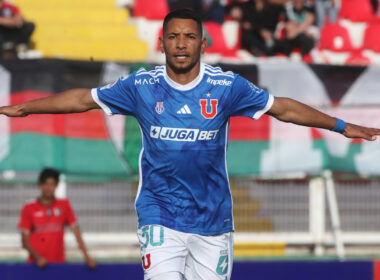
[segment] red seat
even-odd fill
[[[206,49],[206,53],[219,53],[225,56],[236,56],[236,48],[232,49],[228,48],[226,44],[221,24],[214,22],[204,22],[204,26],[206,33],[206,37],[208,40],[208,46]]]
[[[143,17],[150,20],[163,20],[166,15],[169,11],[169,6],[168,8],[167,0],[155,0],[153,1],[149,0],[136,0],[133,11],[133,16],[136,17]]]
[[[374,24],[370,24],[367,28],[364,35],[363,46],[366,49],[368,49],[378,53],[380,53],[380,23],[376,23]]]
[[[319,45],[319,49],[326,50],[330,50],[336,52],[347,52],[355,50],[351,42],[348,31],[346,28],[338,24],[327,24],[322,27]]]
[[[351,21],[360,22],[362,21],[367,22],[373,19],[375,17],[374,16],[370,0],[342,0],[341,7],[339,13],[339,18],[343,18],[351,20]]]

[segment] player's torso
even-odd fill
[[[222,71],[203,68],[201,75],[190,84],[184,86],[176,84],[165,76],[165,71],[159,68],[147,74],[143,72],[137,73],[135,77],[137,116],[143,135],[143,151],[140,162],[141,170],[141,190],[137,196],[136,205],[139,217],[139,225],[154,224],[160,224],[181,231],[210,235],[232,230],[231,203],[229,195],[225,156],[228,132],[229,106],[229,99],[234,78],[234,74],[223,74]]]

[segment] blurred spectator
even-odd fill
[[[0,55],[1,57],[4,50],[18,49],[20,51],[26,51],[31,36],[33,32],[35,27],[33,23],[29,22],[25,22],[17,6],[6,1],[0,0],[0,48],[1,52]]]
[[[327,13],[328,17],[330,23],[334,23],[337,21],[338,9],[338,5],[337,0],[314,0],[316,15],[316,23],[319,29],[323,26],[325,22],[326,15]]]
[[[234,1],[228,8],[229,14],[232,18],[241,22],[242,34],[242,47],[248,50],[253,54],[257,56],[264,55],[274,55],[278,53],[282,53],[287,55],[290,53],[291,49],[290,45],[285,41],[277,39],[275,35],[276,28],[280,18],[284,13],[283,5],[273,4],[266,0],[252,0],[247,2]]]
[[[188,8],[193,10],[199,13],[199,15],[202,11],[202,0],[168,0],[168,3],[170,11],[172,11],[176,9],[184,8]]]
[[[184,8],[188,8],[195,11],[201,15],[202,21],[211,21],[216,22],[222,24],[224,20],[225,13],[224,8],[221,4],[219,0],[168,0],[168,3],[170,11],[177,9]]]
[[[133,15],[133,11],[134,5],[135,0],[116,0],[116,6],[119,8],[126,8],[124,9],[128,10],[129,15],[131,16]]]
[[[202,20],[205,21],[211,21],[216,22],[222,24],[224,20],[225,14],[225,10],[223,6],[221,4],[219,0],[203,0],[202,3]]]
[[[378,16],[380,16],[380,0],[371,0],[371,4],[375,15],[376,14]]]
[[[64,250],[64,226],[69,225],[77,241],[79,247],[82,252],[86,262],[89,268],[95,268],[96,264],[89,256],[81,235],[74,212],[71,207],[69,200],[65,199],[55,199],[55,191],[58,185],[59,179],[59,171],[50,168],[46,168],[40,173],[38,183],[40,188],[41,194],[37,199],[27,202],[22,209],[20,220],[18,226],[21,232],[22,242],[23,247],[28,251],[29,255],[28,262],[35,262],[39,268],[45,267],[48,263],[61,263],[65,261]]]
[[[313,48],[318,37],[319,33],[318,28],[314,26],[315,18],[314,9],[312,5],[307,3],[303,0],[293,0],[285,5],[286,9],[286,16],[285,35],[292,47],[300,49],[302,55],[308,54]]]

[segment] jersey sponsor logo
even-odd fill
[[[152,138],[170,141],[179,141],[188,142],[203,141],[207,141],[216,139],[219,130],[213,130],[205,131],[197,129],[177,128],[151,126],[150,133],[150,137]]]
[[[163,113],[165,108],[164,107],[164,103],[162,102],[157,102],[155,107],[155,111],[159,114],[162,114]]]
[[[148,84],[152,85],[158,83],[159,83],[159,79],[157,78],[148,78],[150,79],[145,78],[143,79],[135,79],[135,85],[150,85]]]
[[[231,86],[232,82],[233,81],[229,81],[225,79],[221,80],[217,80],[211,79],[210,76],[207,80],[207,83],[209,83],[215,86],[218,85],[227,86]]]
[[[219,259],[216,271],[219,275],[223,275],[227,273],[228,271],[228,255],[221,255]]]
[[[143,267],[146,271],[147,268],[148,270],[151,265],[151,255],[149,254],[144,255],[146,256],[142,256],[142,263]]]
[[[64,226],[60,223],[56,222],[57,223],[52,223],[37,225],[34,226],[34,230],[32,230],[36,233],[51,232],[60,232],[64,230]]]
[[[201,113],[204,118],[209,119],[213,119],[217,114],[217,110],[218,100],[216,99],[211,99],[210,101],[211,105],[211,110],[209,113],[207,106],[208,108],[208,99],[200,99]]]

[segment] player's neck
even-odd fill
[[[200,62],[198,62],[194,67],[187,72],[183,73],[178,73],[173,70],[167,63],[166,68],[166,72],[170,79],[179,84],[184,85],[185,85],[191,82],[197,78],[200,72]]]
[[[50,206],[54,203],[55,199],[55,197],[44,197],[42,196],[38,198],[38,200],[42,205],[46,206]]]

